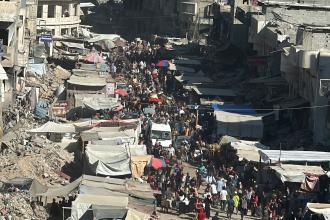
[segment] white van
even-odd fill
[[[172,141],[171,128],[169,124],[160,124],[152,122],[151,121],[151,126],[150,124],[148,134],[149,136],[149,140],[152,145],[155,145],[156,142],[160,142],[162,146],[162,147],[167,148],[172,144]]]

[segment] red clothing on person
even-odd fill
[[[205,220],[206,218],[206,214],[203,208],[201,210],[200,208],[197,216],[197,219],[199,220]]]

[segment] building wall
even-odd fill
[[[38,1],[38,5],[37,28],[39,33],[40,33],[46,30],[51,31],[54,36],[60,36],[65,34],[70,35],[75,35],[78,29],[80,22],[80,9],[78,1]]]

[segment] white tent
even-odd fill
[[[330,152],[310,151],[297,151],[265,150],[259,150],[259,153],[261,157],[261,162],[275,163],[279,161],[282,162],[330,162]]]
[[[303,165],[283,164],[282,164],[274,166],[270,166],[271,169],[275,171],[276,174],[280,179],[283,183],[286,182],[291,182],[302,183],[306,180],[306,175],[314,175],[319,176],[324,174],[325,173],[323,169],[319,166],[307,166]]]
[[[75,133],[75,126],[72,124],[62,124],[49,121],[48,122],[41,126],[41,127],[33,129],[28,131],[30,133]]]

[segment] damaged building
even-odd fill
[[[58,37],[66,35],[77,36],[80,22],[80,10],[79,1],[74,0],[54,1],[44,0],[40,0],[42,1],[38,1],[37,18],[37,30],[39,34],[44,32],[51,33],[53,36]]]
[[[214,1],[208,0],[178,0],[180,1],[170,0],[144,1],[124,0],[124,5],[127,15],[127,19],[131,20],[130,32],[132,35],[136,34],[142,37],[154,34],[170,36],[176,36],[192,38],[197,38],[200,32],[207,32],[213,23],[213,19],[210,17],[211,11],[211,6]]]
[[[211,38],[219,43],[224,48],[229,48],[224,43],[229,41],[231,45],[235,45],[245,56],[247,66],[245,86],[247,90],[245,98],[261,108],[267,108],[280,109],[274,111],[274,118],[277,123],[275,132],[281,129],[287,133],[304,129],[311,131],[313,135],[313,143],[325,145],[329,144],[328,111],[328,97],[329,61],[329,26],[330,14],[327,1],[288,1],[284,0],[278,1],[260,1],[233,1],[226,3],[217,3],[213,4],[214,22]],[[284,125],[288,127],[284,129]]]
[[[1,100],[3,109],[5,109],[15,101],[16,91],[20,89],[17,83],[17,78],[24,75],[25,70],[29,55],[30,46],[34,45],[36,37],[36,1],[32,0],[19,2],[17,1],[0,1],[0,74],[2,82],[1,85]]]

